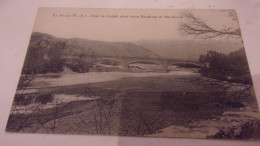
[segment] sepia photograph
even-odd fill
[[[28,133],[58,134],[101,135],[150,137],[175,138],[230,139],[239,140],[260,140],[260,116],[252,80],[237,15],[235,10],[183,9],[91,9],[83,8],[39,8],[36,17],[16,92],[14,98],[6,128],[7,132]]]

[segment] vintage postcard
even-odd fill
[[[6,131],[10,132],[76,134],[97,135],[135,136],[148,137],[173,137],[219,139],[260,139],[260,116],[240,30],[237,16],[235,10],[176,10],[170,9],[166,10],[160,9],[95,9],[73,8],[39,8],[35,22],[17,89],[11,109]]]

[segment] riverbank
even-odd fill
[[[52,76],[44,75],[36,76],[28,90],[33,89],[34,92],[24,92],[23,96],[17,97],[13,106],[16,110],[9,122],[7,130],[21,132],[58,133],[91,134],[112,135],[139,136],[172,137],[211,138],[216,138],[222,131],[227,131],[227,135],[234,126],[239,132],[239,126],[244,123],[258,117],[255,116],[258,107],[250,108],[253,105],[246,102],[240,101],[238,106],[233,106],[231,100],[225,99],[221,88],[213,88],[212,83],[195,79],[199,74],[192,71],[175,71],[167,73],[138,73],[116,72],[108,72],[77,74],[71,73]],[[22,108],[15,104],[19,102],[23,104]],[[255,104],[255,100],[246,99],[246,101],[251,101]],[[44,97],[50,98],[45,102]],[[22,94],[16,93],[17,96]],[[251,98],[255,99],[253,95]]]

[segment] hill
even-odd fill
[[[82,64],[79,66],[83,66],[87,65],[83,60],[79,61],[80,56],[89,56],[93,55],[97,57],[119,57],[150,58],[160,58],[162,57],[145,48],[132,43],[124,42],[110,42],[91,40],[79,38],[75,38],[69,39],[59,38],[45,33],[33,32],[31,38],[28,49],[23,69],[23,73],[28,74],[34,74],[50,72],[57,72],[61,71],[68,59],[75,69],[75,64]],[[72,57],[75,60],[71,60]]]
[[[243,46],[235,43],[224,41],[213,41],[215,40],[205,41],[185,40],[155,40],[157,41],[149,40],[145,40],[143,41],[133,42],[137,45],[144,47],[165,58],[171,59],[190,60],[198,60],[200,55],[204,54],[208,51],[215,51],[226,54],[237,50],[242,48]]]
[[[77,54],[90,55],[94,53],[97,56],[106,57],[104,56],[115,57],[129,57],[150,58],[158,58],[162,57],[145,48],[132,43],[126,42],[111,42],[92,40],[77,38],[68,39],[58,38],[51,35],[45,33],[33,32],[32,34],[30,43],[31,47],[38,47],[36,46],[38,42],[47,42],[51,44],[51,43],[56,42],[61,42],[65,43],[65,45],[62,51],[64,56],[65,55],[69,55],[68,56]]]

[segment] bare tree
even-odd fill
[[[124,106],[122,112],[121,124],[120,129],[120,135],[149,135],[155,133],[161,129],[165,126],[163,119],[164,115],[165,116],[163,111],[161,111],[159,115],[157,112],[152,110],[149,106],[152,103],[149,100],[140,98],[138,101],[133,101],[129,100],[125,101]]]
[[[55,121],[53,123],[52,131],[54,134],[57,123],[56,120],[57,118],[58,120],[58,116],[62,115],[63,107],[65,107],[70,103],[63,105],[65,106],[60,106],[58,102],[56,103],[54,109],[53,107],[53,112],[47,114],[43,114],[44,110],[46,110],[42,107],[47,103],[52,101],[53,100],[53,96],[55,91],[53,91],[49,93],[35,93],[33,88],[29,88],[32,86],[37,87],[40,82],[38,83],[33,82],[33,81],[37,76],[33,74],[26,74],[21,76],[17,89],[18,92],[16,94],[13,103],[11,112],[9,116],[8,123],[6,128],[8,131],[12,131],[19,132],[25,130],[29,128],[32,132],[36,132],[40,129],[47,123],[51,121]],[[19,110],[18,106],[25,106],[24,110],[20,111]]]
[[[95,133],[98,134],[106,134],[110,135],[112,131],[113,125],[113,120],[112,118],[114,113],[113,109],[114,110],[115,99],[114,98],[110,100],[112,101],[105,101],[101,99],[97,99],[96,101],[96,105],[94,109],[93,115],[90,119],[92,126],[96,127],[95,128]]]
[[[202,65],[201,73],[204,73],[205,77],[205,69],[207,70],[211,69],[216,71],[216,73],[211,71],[209,74],[212,79],[206,79],[202,77],[196,78],[202,82],[215,84],[218,89],[223,89],[223,96],[231,89],[233,89],[231,93],[225,97],[231,98],[236,97],[243,97],[245,98],[250,96],[249,91],[252,87],[250,73],[246,59],[244,50],[240,50],[229,54],[228,56],[222,55],[222,57],[229,58],[220,63],[216,62],[221,58],[221,54],[217,53],[214,54],[220,55],[217,59],[213,56],[201,56],[199,61],[203,64],[203,60],[206,57],[211,61],[211,68]],[[228,38],[237,37],[241,37],[241,32],[239,28],[235,28],[223,25],[222,29],[213,28],[215,26],[211,26],[205,21],[191,13],[184,13],[184,21],[180,24],[179,29],[180,31],[189,36],[193,36],[200,39],[208,39],[225,37]],[[236,13],[230,12],[228,14],[229,18],[234,21],[237,21]],[[242,83],[244,82],[238,83],[234,81],[242,78],[243,77],[247,77],[248,82]],[[230,70],[231,66],[236,66],[237,70]],[[239,62],[243,62],[240,64],[236,62],[238,62],[235,58],[239,58]],[[222,79],[212,77],[218,75]],[[227,63],[229,68],[224,68],[225,64],[227,67]],[[245,66],[245,69],[242,69],[241,66]],[[217,68],[218,63],[221,65]],[[233,60],[231,59],[233,54]],[[246,70],[245,74],[243,72]],[[210,55],[210,52],[207,53]],[[219,71],[222,70],[222,72]],[[240,56],[245,56],[243,57]]]
[[[221,29],[216,29],[213,27],[208,25],[206,22],[199,18],[195,16],[191,13],[185,13],[183,17],[187,20],[180,24],[179,30],[185,34],[188,35],[197,37],[201,39],[209,39],[218,37],[222,37],[227,36],[225,37],[241,36],[241,32],[239,28],[225,27]],[[228,17],[234,17],[232,16],[234,15],[230,16]],[[234,20],[233,18],[232,20]]]
[[[251,92],[253,85],[251,84],[235,83],[230,81],[226,81],[214,79],[206,77],[200,76],[194,76],[195,81],[198,81],[198,83],[202,83],[201,85],[205,87],[206,88],[210,88],[217,89],[222,92],[222,97],[223,97],[232,101],[235,100],[240,100],[242,99],[247,100],[250,98],[252,98],[252,94]]]

